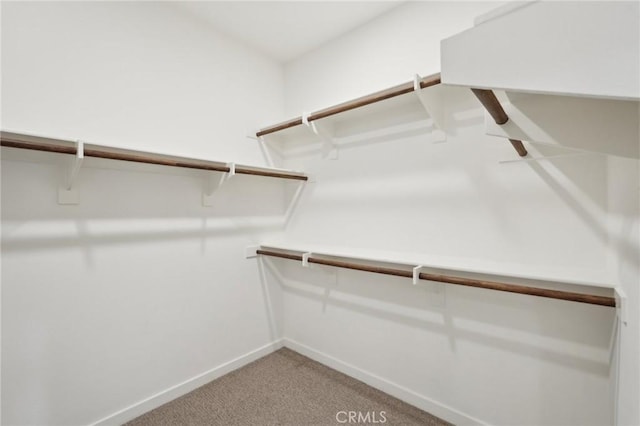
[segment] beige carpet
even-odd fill
[[[130,426],[193,425],[257,426],[266,425],[339,425],[343,424],[374,425],[422,425],[437,426],[449,424],[429,414],[347,376],[288,349],[282,349],[207,384],[126,424]]]

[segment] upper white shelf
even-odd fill
[[[444,123],[442,91],[445,86],[441,85],[440,73],[421,78],[417,75],[413,82],[408,82],[352,100],[260,129],[256,133],[257,138],[275,134],[283,136],[279,141],[298,141],[306,139],[309,135],[309,129],[325,143],[325,153],[330,156],[335,147],[333,140],[337,133],[336,129],[344,122],[348,122],[351,129],[367,132],[375,129],[409,124],[404,119],[408,118],[412,120],[413,112],[422,110],[422,116],[425,111],[431,120],[432,134],[435,140],[446,140],[446,131]],[[473,92],[484,106],[494,118],[497,124],[504,124],[510,119],[491,90],[471,88]],[[514,138],[507,138],[519,155],[523,157],[528,154],[521,140]],[[423,93],[424,88],[431,88],[428,93]],[[321,126],[315,124],[320,120],[324,121]],[[328,122],[321,119],[333,118]],[[398,121],[399,115],[404,117]]]
[[[441,75],[443,84],[524,92],[592,97],[625,100],[640,100],[640,90],[640,3],[633,1],[611,2],[565,2],[537,1],[521,7],[504,10],[479,21],[476,26],[441,42]]]
[[[340,114],[349,113],[353,117],[351,112],[366,106],[370,106],[384,102],[389,103],[393,106],[397,106],[398,99],[407,98],[402,96],[413,92],[420,94],[420,90],[440,84],[440,73],[429,76],[405,83],[336,105],[328,107],[318,111],[310,113],[305,116],[299,116],[280,123],[268,126],[261,129],[256,132],[256,137],[261,137],[280,132],[297,127]],[[415,97],[416,102],[420,97]]]

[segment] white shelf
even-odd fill
[[[309,178],[303,173],[284,169],[263,167],[201,159],[197,159],[150,152],[145,152],[102,145],[83,143],[84,149],[84,156],[111,160],[122,161],[173,167],[197,169],[269,177],[305,181]],[[4,147],[49,152],[60,154],[77,155],[77,142],[56,138],[12,131],[1,130],[1,145]]]
[[[485,19],[481,18],[475,27],[441,41],[442,84],[536,93],[581,96],[626,100],[640,100],[640,57],[640,2],[561,2],[542,1],[530,3],[524,7],[501,10]]]
[[[318,140],[318,138],[327,140],[339,135],[342,126],[349,127],[351,132],[356,131],[365,132],[413,121],[417,118],[424,120],[430,118],[436,127],[442,129],[442,107],[440,99],[441,87],[439,73],[429,76],[405,83],[314,112],[304,113],[297,117],[262,128],[256,132],[256,137],[263,137],[280,142]]]
[[[530,265],[465,258],[441,256],[437,255],[365,249],[346,249],[341,247],[311,244],[293,244],[278,242],[263,242],[260,247],[287,251],[310,252],[322,256],[334,256],[374,262],[387,263],[412,267],[423,265],[428,268],[446,271],[530,280],[552,284],[564,284],[609,289],[613,289],[614,285],[608,282],[604,272],[591,271],[587,274],[578,271],[574,268],[565,268],[557,266],[550,266]]]

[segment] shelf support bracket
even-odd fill
[[[424,269],[424,265],[419,265],[413,268],[413,276],[412,281],[413,279],[413,285],[417,285],[420,278],[420,272],[423,267]]]
[[[79,198],[77,188],[73,188],[75,183],[84,159],[84,143],[81,141],[76,141],[76,155],[71,161],[69,168],[66,173],[66,177],[64,185],[59,188],[58,193],[58,203],[64,205],[72,205],[79,204]]]
[[[254,245],[252,246],[246,246],[245,249],[245,258],[247,259],[259,257],[258,256],[257,250],[261,249],[259,245]]]
[[[446,134],[444,130],[444,118],[442,98],[438,92],[439,88],[435,87],[430,88],[428,97],[422,88],[421,83],[422,77],[416,73],[413,80],[414,86],[414,92],[425,110],[428,116],[432,119],[433,125],[432,137],[434,142],[442,142],[446,141]]]
[[[338,151],[334,141],[334,130],[332,126],[331,127],[326,123],[322,124],[318,122],[308,120],[310,113],[302,113],[302,123],[308,128],[319,138],[323,145],[323,158],[330,160],[336,160],[338,157]]]
[[[246,137],[250,139],[254,140],[258,142],[261,153],[268,167],[275,167],[274,162],[271,156],[270,151],[270,147],[267,143],[265,136],[257,136],[258,130],[252,129],[247,133]],[[275,150],[276,152],[279,150]]]
[[[616,312],[619,319],[622,325],[627,326],[627,296],[623,289],[618,286],[614,287],[614,294],[616,302]]]
[[[208,172],[205,185],[205,190],[202,196],[202,204],[206,207],[210,207],[214,205],[214,193],[223,185],[225,181],[229,179],[235,175],[235,163],[231,162],[226,164],[230,171],[220,174],[218,178],[214,178],[214,173],[220,173],[218,172]]]
[[[263,135],[257,138],[257,139],[262,154],[266,163],[269,167],[274,167],[274,163],[272,158],[270,154],[269,148],[265,139]]]
[[[309,265],[308,259],[312,254],[312,252],[307,252],[302,255],[302,266],[304,267],[308,267]]]
[[[305,188],[307,183],[315,182],[315,180],[311,180],[305,181],[299,181],[296,189],[293,195],[285,212],[283,222],[284,226],[288,225],[298,205],[300,199]]]
[[[501,125],[505,124],[509,120],[508,116],[492,90],[471,88],[471,90],[477,98],[494,120],[496,124]],[[510,142],[514,148],[521,157],[525,157],[528,153],[521,140],[509,139]]]

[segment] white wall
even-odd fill
[[[449,2],[411,2],[406,5],[395,8],[381,17],[298,59],[290,62],[285,66],[286,112],[290,116],[318,109],[360,96],[380,89],[411,80],[416,73],[425,76],[440,71],[440,40],[470,27],[475,16],[495,7],[502,2]],[[322,71],[322,78],[314,81],[309,75],[309,67]]]
[[[626,295],[626,324],[620,325],[620,348],[616,358],[616,367],[619,371],[619,382],[617,392],[617,424],[624,425],[640,424],[640,407],[638,403],[640,399],[640,292],[638,286],[640,279],[640,201],[638,195],[638,185],[640,181],[639,161],[614,157],[609,157],[609,195],[610,233],[612,253],[610,266],[614,280],[622,289]]]
[[[2,148],[2,424],[90,424],[203,373],[208,380],[270,349],[267,345],[278,338],[278,330],[257,268],[247,267],[243,249],[280,230],[286,201],[281,180],[237,175],[216,194],[216,205],[206,209],[200,202],[207,174],[200,172],[86,159],[78,177],[79,206],[57,205],[56,192],[68,159],[50,155]],[[214,32],[162,3],[2,2],[2,127],[6,129],[175,154],[259,164],[263,161],[254,141],[245,140],[246,129],[260,118],[282,113],[282,66]],[[163,400],[161,396],[112,419],[116,423]],[[167,394],[172,397],[201,381],[196,380]]]
[[[245,135],[258,121],[282,114],[282,67],[274,62],[217,33],[170,3],[154,5],[143,2],[116,4],[101,2],[88,6],[80,2],[31,2],[24,4],[4,3],[2,56],[6,65],[3,69],[3,129],[26,131],[75,140],[82,139],[90,142],[181,155],[232,161],[239,159],[259,163],[261,158],[254,142],[247,141]]]
[[[610,265],[609,163],[606,156],[590,154],[536,162],[498,163],[519,158],[506,140],[485,135],[484,110],[469,91],[458,87],[442,91],[447,142],[433,143],[431,122],[417,106],[414,113],[399,107],[391,114],[374,111],[368,119],[335,122],[339,160],[323,160],[317,147],[289,149],[288,167],[304,169],[317,177],[317,182],[308,188],[285,236],[287,243],[299,246],[332,245],[354,251],[393,251],[397,256],[457,259],[459,266],[482,265],[508,275],[523,270],[562,270],[561,278],[617,284]],[[275,260],[270,263],[271,279],[284,285],[284,338],[321,358],[332,360],[338,366],[356,366],[363,376],[433,412],[458,423],[481,421],[492,424],[612,424],[614,415],[611,346],[615,316],[614,309],[472,289],[447,287],[444,307],[426,287],[412,287],[406,280],[338,270],[337,284],[330,275],[304,270],[293,262]],[[286,110],[293,116],[409,80],[414,72],[425,75],[439,70],[439,41],[470,26],[474,17],[495,6],[481,3],[407,3],[373,22],[286,65]],[[560,148],[526,145],[533,156],[566,153]],[[638,182],[633,172],[625,177]]]

